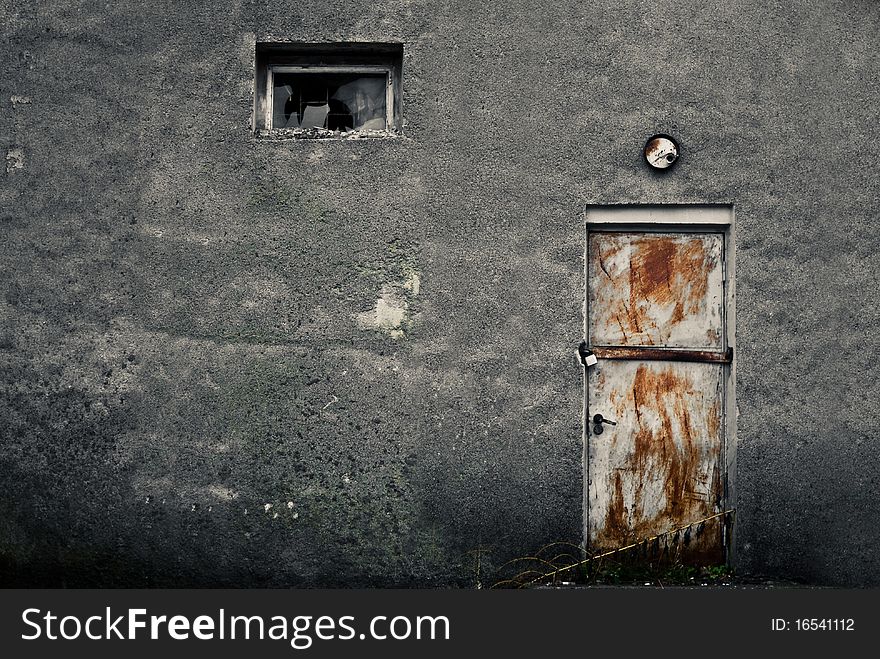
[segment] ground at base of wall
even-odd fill
[[[498,583],[496,587],[565,588],[641,587],[666,588],[705,588],[710,587],[733,588],[795,588],[816,587],[784,579],[774,579],[753,575],[738,575],[727,565],[704,566],[700,567],[680,564],[638,564],[623,562],[606,562],[594,568],[582,566],[552,575],[536,578],[532,575],[527,577]]]
[[[654,582],[623,584],[597,584],[589,585],[569,583],[563,583],[552,585],[535,586],[537,589],[548,590],[566,590],[573,589],[577,590],[596,589],[655,589],[653,588],[684,590],[750,590],[801,589],[818,590],[832,587],[821,587],[792,582],[774,581],[768,581],[761,583],[753,584],[727,583],[719,584],[703,583],[687,585],[679,584],[662,584]]]

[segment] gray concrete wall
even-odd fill
[[[1,252],[0,551],[3,583],[87,585],[474,585],[474,548],[483,547],[482,578],[510,557],[526,555],[547,541],[582,538],[582,372],[571,356],[582,334],[584,207],[587,203],[733,203],[736,209],[738,394],[736,567],[741,572],[840,585],[880,584],[878,342],[877,169],[880,7],[870,0],[817,0],[808,3],[640,1],[479,3],[471,2],[3,2]],[[251,133],[255,39],[390,41],[404,43],[404,138],[338,142],[258,140]],[[667,176],[649,172],[639,154],[646,137],[666,131],[680,139],[683,158]]]

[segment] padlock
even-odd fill
[[[578,354],[582,364],[586,367],[592,366],[598,363],[598,360],[591,350],[588,349],[586,342],[581,342],[578,348]]]

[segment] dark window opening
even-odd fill
[[[334,131],[365,130],[387,130],[387,97],[388,77],[383,73],[334,73],[286,72],[275,70],[273,74],[273,105],[272,128],[324,128]]]

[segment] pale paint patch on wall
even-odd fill
[[[204,490],[206,493],[221,500],[234,499],[238,498],[239,493],[219,483],[207,486]]]
[[[409,303],[409,298],[418,295],[420,290],[420,278],[417,272],[411,270],[403,282],[394,282],[383,285],[374,309],[353,315],[359,329],[380,331],[387,333],[393,338],[401,338],[405,336],[406,323],[410,320]]]
[[[411,292],[413,296],[419,295],[420,287],[420,278],[418,273],[412,270],[408,275],[407,279],[403,282],[403,288]]]
[[[369,329],[387,332],[391,337],[398,338],[405,336],[402,326],[407,316],[408,304],[404,296],[400,295],[394,286],[384,285],[374,309],[355,315],[359,329]]]
[[[241,493],[220,483],[215,483],[201,487],[193,486],[170,477],[165,476],[157,478],[144,477],[136,479],[133,485],[138,498],[145,497],[146,503],[150,503],[162,495],[170,497],[172,501],[188,503],[188,505],[204,505],[211,509],[211,504],[239,499]],[[162,503],[167,499],[163,498]]]
[[[6,156],[6,173],[9,174],[14,170],[24,168],[24,153],[22,148],[8,148]]]

